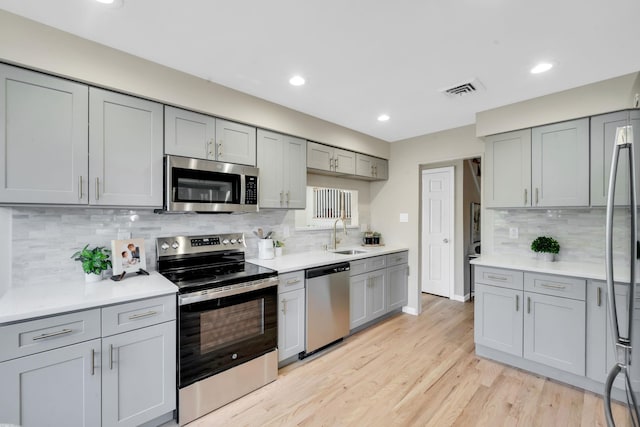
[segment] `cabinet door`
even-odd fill
[[[0,170],[0,202],[15,203],[44,203],[87,204],[88,154],[87,124],[88,120],[88,86],[5,65],[0,64]]]
[[[161,104],[96,88],[90,88],[90,128],[89,135],[90,149],[90,181],[89,185],[90,203],[96,205],[149,206],[161,207],[163,202],[163,142],[162,129],[163,117]]]
[[[367,292],[369,294],[367,307],[368,315],[367,314],[368,320],[372,320],[383,315],[387,312],[387,273],[385,269],[375,271],[369,274],[369,284]]]
[[[585,302],[571,299],[525,292],[526,306],[526,313],[524,317],[524,358],[579,375],[585,376]]]
[[[328,146],[308,141],[307,144],[307,168],[316,169],[326,171],[333,171],[333,147]]]
[[[355,153],[353,152],[337,148],[334,148],[334,168],[336,172],[346,174],[355,174]]]
[[[607,359],[608,334],[607,303],[607,288],[605,282],[595,281],[589,281],[587,285],[586,302],[586,376],[594,380],[601,382],[605,382],[609,370],[614,365],[608,366]]]
[[[606,206],[612,156],[617,128],[631,124],[633,128],[634,141],[640,141],[640,110],[629,110],[591,117],[590,122],[591,156],[591,206]],[[629,188],[628,184],[629,170],[628,158],[623,151],[619,159],[618,172],[616,176],[616,183],[615,204],[620,205],[629,205]],[[635,149],[635,164],[640,166],[640,149]],[[640,190],[640,173],[636,172],[636,188]]]
[[[369,156],[358,153],[356,155],[356,175],[365,177],[370,178],[374,178],[374,158]]]
[[[577,120],[538,127],[532,129],[532,187],[533,193],[532,206],[537,207],[568,206],[589,206],[589,118]]]
[[[350,276],[350,329],[353,329],[369,321],[367,317],[368,291],[369,278],[368,274],[360,274],[362,275]]]
[[[485,174],[484,181],[485,201],[486,207],[523,207],[531,205],[531,130],[524,130],[489,136],[485,140]]]
[[[523,349],[523,310],[522,291],[475,283],[474,334],[476,343],[498,350],[521,357]]]
[[[217,161],[239,164],[244,164],[254,166],[256,165],[256,128],[241,124],[220,119],[216,119],[216,129]]]
[[[168,106],[165,106],[164,115],[164,150],[166,154],[177,155],[187,157],[207,159],[215,160],[216,149],[215,148],[215,118],[201,114]]]
[[[176,368],[176,357],[175,344],[176,340],[175,321],[172,321],[104,338],[102,342],[102,382],[103,405],[102,410],[102,426],[137,426],[174,410],[176,402],[175,388]]]
[[[279,316],[278,323],[279,327],[278,336],[278,344],[279,360],[281,361],[297,354],[305,350],[305,288],[279,294]]]
[[[302,139],[289,136],[284,136],[283,140],[284,156],[284,162],[283,166],[284,176],[285,199],[286,207],[292,209],[306,209],[306,185],[307,181],[306,158],[306,141]]]
[[[100,425],[101,402],[99,358],[101,340],[97,339],[0,363],[0,422],[18,425],[25,427],[56,426],[82,426],[91,427]]]
[[[388,178],[388,161],[384,159],[375,159],[374,157],[374,175],[376,179],[381,180],[387,180]]]
[[[257,165],[259,169],[260,187],[260,195],[259,206],[265,208],[280,208],[284,206],[284,194],[283,183],[284,179],[283,136],[280,134],[259,129],[257,130]]]
[[[403,264],[387,268],[388,276],[388,281],[387,286],[388,290],[387,295],[387,310],[390,311],[404,306],[408,304],[408,272],[409,268],[407,264]]]

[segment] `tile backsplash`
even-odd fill
[[[519,255],[529,257],[535,257],[535,253],[530,250],[531,242],[537,237],[543,235],[554,237],[560,243],[560,251],[557,260],[590,263],[603,263],[605,251],[605,218],[606,212],[604,208],[585,209],[552,209],[548,210],[526,209],[496,210],[493,216],[494,255]],[[614,211],[614,259],[626,259],[629,252],[628,233],[629,211],[621,208]],[[519,236],[516,240],[509,237],[509,232],[511,227],[517,227]]]
[[[148,270],[155,270],[156,258],[155,238],[164,236],[210,234],[236,232],[243,232],[247,240],[246,258],[257,257],[257,238],[253,233],[258,227],[274,232],[274,238],[285,242],[284,253],[318,250],[331,241],[330,230],[312,231],[295,231],[294,211],[276,210],[262,210],[258,213],[230,215],[226,214],[156,214],[149,210],[138,210],[79,208],[12,208],[12,286],[22,286],[54,279],[76,279],[82,272],[81,265],[70,258],[73,253],[86,245],[110,247],[111,239],[128,238],[124,233],[131,233],[131,238],[145,238],[146,261]],[[361,242],[360,233],[350,229],[346,238],[342,238],[341,246],[357,245]],[[289,236],[283,237],[288,228]]]

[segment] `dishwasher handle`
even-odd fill
[[[305,270],[305,278],[310,279],[316,277],[328,275],[343,272],[350,270],[350,265],[347,261],[343,263],[333,264],[314,268]]]

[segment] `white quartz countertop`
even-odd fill
[[[0,324],[9,323],[39,317],[86,309],[163,295],[174,294],[179,290],[174,284],[156,272],[150,272],[150,276],[140,275],[128,275],[121,281],[117,282],[107,279],[94,283],[85,283],[83,274],[79,276],[77,281],[48,282],[39,284],[12,287],[0,296]]]
[[[604,258],[601,263],[583,263],[561,261],[551,262],[540,260],[533,258],[498,255],[484,255],[469,262],[472,264],[482,266],[503,268],[550,274],[569,276],[588,279],[599,280],[606,280],[605,267]],[[627,282],[629,275],[629,266],[614,266],[614,272],[615,280],[621,282]]]
[[[338,254],[331,251],[315,251],[287,254],[268,260],[253,258],[255,259],[247,259],[248,262],[276,270],[279,273],[285,273],[300,270],[336,263],[383,255],[408,250],[408,248],[393,246],[367,247],[358,246],[354,247],[339,247],[338,250],[352,250],[365,251],[362,253],[351,255]]]

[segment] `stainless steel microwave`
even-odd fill
[[[188,158],[168,155],[165,158],[164,202],[166,211],[175,212],[237,213],[258,211],[258,168],[250,166],[233,164],[201,159]]]

